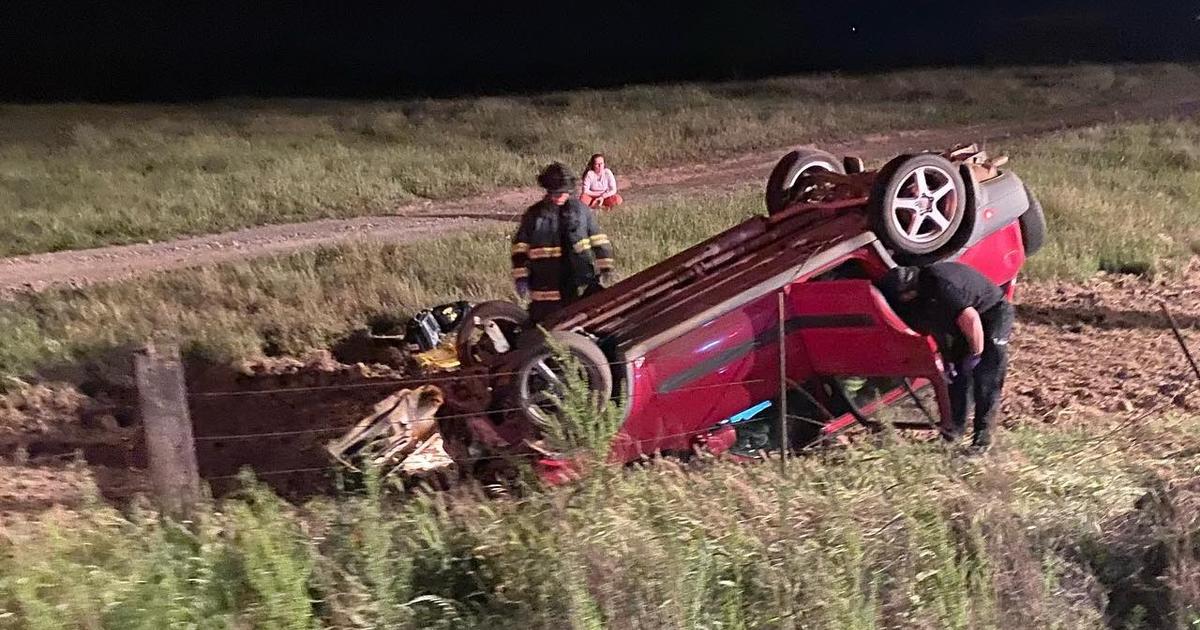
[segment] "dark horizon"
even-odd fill
[[[830,71],[857,73],[930,66],[981,66],[1115,62],[1192,61],[1200,59],[1200,0],[1125,2],[1097,0],[1033,0],[980,4],[943,0],[838,4],[768,0],[744,6],[687,10],[634,0],[588,4],[488,5],[459,2],[353,7],[303,3],[193,3],[11,2],[0,8],[0,98],[9,101],[183,101],[241,97],[375,98],[521,92],[676,81],[746,79],[794,73]]]

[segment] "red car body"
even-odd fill
[[[625,462],[656,452],[688,451],[700,437],[714,432],[721,421],[766,400],[776,398],[779,392],[778,293],[783,292],[785,313],[785,362],[787,379],[796,383],[810,382],[816,377],[904,377],[939,384],[943,369],[935,341],[910,329],[892,310],[868,279],[813,280],[822,273],[854,259],[876,279],[890,268],[885,254],[868,232],[863,238],[844,241],[846,249],[818,262],[783,285],[704,322],[659,345],[634,347],[625,357],[630,376],[625,421],[614,447],[614,456]],[[1011,223],[974,245],[961,259],[1010,291],[1024,258],[1018,224]],[[856,423],[848,411],[822,427],[825,433],[835,433]],[[946,387],[937,387],[937,402],[943,418],[950,412]],[[898,389],[883,401],[899,398],[904,392]]]
[[[906,378],[912,386],[932,386],[940,417],[949,416],[949,398],[935,341],[912,330],[893,311],[871,283],[896,263],[871,229],[864,204],[847,202],[808,206],[769,217],[756,217],[574,305],[544,323],[549,329],[581,331],[596,339],[613,366],[614,400],[621,402],[625,420],[613,445],[612,459],[625,463],[651,454],[690,451],[701,445],[716,452],[726,449],[737,439],[732,417],[778,398],[780,388],[779,301],[782,294],[786,378],[796,387],[802,387],[829,412],[820,431],[829,435],[856,423],[856,414],[831,402],[818,384],[843,377]],[[972,233],[963,246],[943,257],[969,264],[1006,290],[1010,296],[1026,255],[1019,218],[1030,206],[1029,193],[1013,173],[1005,173],[976,185]],[[896,387],[856,411],[860,415],[906,395],[907,389]],[[760,246],[733,247],[725,259],[716,255],[722,242],[768,243]],[[754,236],[729,240],[739,230]],[[786,230],[787,234],[771,236],[771,230]],[[663,286],[680,287],[668,293]]]

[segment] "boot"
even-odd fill
[[[992,442],[989,429],[982,429],[974,432],[970,451],[974,454],[984,454],[990,449]]]
[[[943,422],[937,426],[941,441],[947,444],[952,444],[958,441],[963,436],[964,432],[951,424]]]

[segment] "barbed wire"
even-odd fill
[[[378,377],[370,382],[350,383],[340,383],[325,385],[302,385],[271,389],[251,390],[198,391],[188,392],[187,396],[195,398],[235,397],[240,396],[259,396],[275,394],[293,394],[293,392],[371,388],[403,388],[403,386],[417,386],[440,383],[456,382],[457,380],[488,379],[499,377],[519,376],[520,370],[500,372],[438,372],[426,377],[408,377],[398,378]],[[670,359],[695,359],[695,353],[681,353],[675,354],[655,355],[655,360]],[[628,365],[630,361],[607,361],[589,365],[621,366]],[[744,359],[746,354],[730,360]],[[278,376],[293,376],[293,374],[278,374]]]
[[[195,436],[193,440],[200,442],[233,441],[262,438],[285,437],[346,431],[356,427],[359,423],[291,430]],[[1175,403],[1169,401],[1165,401],[1124,421],[1103,435],[1078,439],[1084,442],[1100,442],[1108,439],[1127,428],[1154,414],[1165,410]],[[522,411],[524,407],[507,407],[495,409],[487,409],[476,412],[433,416],[437,420],[451,420]],[[765,382],[765,378],[679,389],[674,391],[689,391],[739,386]],[[1188,394],[1195,389],[1195,385],[1189,385],[1176,394]],[[815,420],[804,418],[809,424],[822,424]],[[629,398],[641,397],[647,394],[635,394],[624,397]],[[704,430],[698,430],[690,433],[700,433]],[[930,429],[937,427],[931,423]]]
[[[1128,419],[1100,435],[1073,440],[1058,440],[1056,444],[1078,444],[1077,448],[1063,456],[1077,455],[1106,441],[1132,426],[1156,413],[1163,411],[1174,404],[1168,401],[1163,402]],[[347,470],[331,464],[325,466],[263,471],[252,471],[255,476],[269,476],[301,473],[306,472],[341,472]],[[814,442],[800,449],[792,449],[801,452],[813,453],[831,450],[834,433],[822,433]],[[487,461],[547,457],[539,453],[516,453],[512,454],[472,457],[468,463],[475,463]],[[729,424],[690,431],[654,436],[658,440],[667,440],[675,438],[703,435],[723,426],[736,426]],[[205,480],[218,480],[239,478],[241,473],[204,477]],[[810,423],[821,424],[808,418],[788,414],[789,419],[798,419]],[[774,453],[776,450],[759,450],[758,459],[770,459],[763,453]],[[1181,391],[1186,394],[1195,389],[1196,385],[1190,385]],[[929,430],[935,430],[936,426],[931,426]],[[862,426],[856,423],[849,426]],[[1106,455],[1100,452],[1097,457]],[[334,429],[323,429],[328,432]]]
[[[252,470],[253,475],[268,475],[291,474],[303,472],[341,472],[349,469],[333,464],[323,466],[263,471]],[[468,463],[475,463],[487,461],[542,458],[547,459],[555,459],[541,453],[534,452],[530,453],[517,453],[471,457]],[[655,436],[655,439],[661,440],[700,435],[705,433],[708,429],[702,429]],[[205,480],[213,480],[228,479],[240,477],[240,473],[204,477]],[[564,459],[556,461],[570,461]],[[652,457],[647,455],[647,459]]]
[[[194,436],[194,441],[218,441],[248,439],[263,437],[277,437],[348,430],[359,424],[351,424],[317,428],[255,433],[244,433],[209,436]],[[438,420],[446,420],[484,416],[490,414],[523,411],[524,407],[510,407],[497,409],[485,409],[478,412],[433,416]],[[719,384],[676,389],[671,393],[714,389],[766,382],[766,379],[753,379]],[[622,400],[644,397],[650,393],[642,394],[629,394],[621,396]]]

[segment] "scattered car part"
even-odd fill
[[[440,370],[441,371],[458,369],[461,365],[456,349],[452,343],[444,341],[432,350],[411,355],[412,359],[422,371]]]
[[[441,342],[442,333],[435,317],[430,311],[424,310],[415,313],[406,325],[404,336],[405,345],[410,352],[423,352],[431,350]]]
[[[405,326],[404,341],[410,352],[426,352],[432,350],[440,345],[444,337],[454,333],[459,326],[464,314],[469,308],[469,303],[462,301],[440,305],[419,311],[413,315]]]
[[[335,459],[351,469],[361,472],[371,467],[377,468],[382,476],[397,473],[412,477],[422,477],[451,469],[455,463],[446,451],[435,415],[444,402],[442,389],[431,385],[426,385],[413,389],[401,389],[375,405],[372,413],[365,417],[341,438],[328,443],[327,450]]]
[[[429,309],[437,321],[439,327],[443,334],[451,334],[458,328],[466,312],[472,308],[469,302],[460,300],[455,302],[439,305]]]

